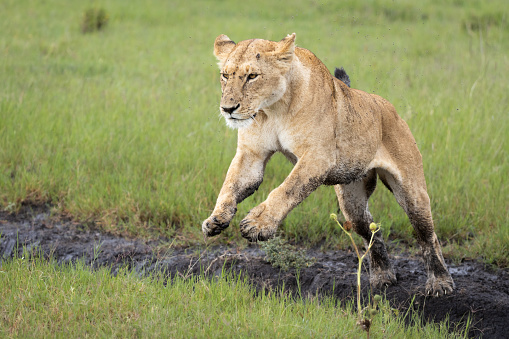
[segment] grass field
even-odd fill
[[[444,252],[455,257],[481,257],[490,262],[507,266],[509,255],[509,181],[508,177],[509,83],[506,76],[509,70],[509,16],[504,1],[423,1],[418,4],[408,1],[327,1],[257,2],[255,9],[244,2],[176,1],[95,1],[94,5],[104,8],[110,19],[104,30],[83,35],[80,29],[83,14],[90,4],[51,0],[43,2],[6,0],[0,4],[0,150],[0,202],[3,208],[15,212],[22,203],[51,203],[55,214],[64,214],[83,222],[94,221],[111,231],[139,236],[176,235],[191,242],[201,239],[200,222],[210,214],[235,148],[237,132],[227,129],[217,113],[220,94],[216,61],[212,54],[213,38],[224,32],[236,41],[256,37],[278,40],[290,32],[297,32],[297,44],[313,51],[329,68],[344,66],[352,80],[352,87],[379,94],[390,100],[410,126],[422,152],[438,237],[448,244]],[[307,244],[341,245],[341,233],[327,217],[338,209],[332,188],[323,186],[289,215],[281,229],[285,237]],[[407,218],[386,189],[382,188],[375,193],[370,204],[375,220],[383,224],[385,237],[411,240],[413,234]],[[237,221],[284,180],[292,166],[280,155],[270,161],[261,189],[239,207],[238,216],[223,238],[238,241]]]
[[[162,235],[190,243],[201,241],[201,222],[210,214],[236,146],[236,132],[228,129],[219,117],[219,74],[212,51],[214,38],[223,32],[236,41],[253,38],[278,40],[295,31],[298,45],[310,49],[331,69],[343,65],[352,79],[352,86],[388,98],[410,126],[421,150],[438,236],[445,245],[443,253],[452,258],[479,258],[506,268],[509,264],[509,80],[509,10],[504,1],[351,1],[257,1],[255,5],[237,1],[159,1],[153,0],[73,2],[68,1],[2,0],[0,8],[0,208],[15,213],[22,204],[51,204],[55,216],[65,215],[83,223],[94,222],[108,231],[146,237]],[[64,267],[45,262],[17,259],[0,265],[0,336],[170,336],[220,337],[231,328],[230,336],[331,337],[355,336],[357,329],[352,311],[334,308],[334,300],[298,302],[272,295],[256,297],[244,281],[234,279],[177,281],[170,287],[126,273],[113,278],[105,269],[93,274],[83,266]],[[349,242],[328,216],[338,210],[332,187],[322,187],[291,213],[280,229],[284,237],[305,245],[343,246]],[[384,236],[413,243],[410,223],[388,191],[380,186],[369,203],[375,220],[382,223]],[[223,241],[241,241],[237,225],[241,218],[284,180],[292,166],[280,155],[269,162],[264,182],[256,194],[241,204],[232,226],[219,238]],[[378,318],[377,328],[385,328],[392,337],[444,337],[444,329],[418,326],[404,328],[400,318],[390,315]],[[93,6],[106,10],[109,24],[99,32],[81,33],[82,15]]]
[[[54,337],[191,338],[349,338],[364,337],[362,331],[356,325],[356,316],[350,304],[338,308],[334,299],[306,300],[286,294],[280,295],[276,292],[256,293],[244,279],[227,274],[213,281],[199,277],[188,279],[176,278],[171,285],[165,285],[160,277],[142,278],[124,270],[114,277],[106,268],[93,272],[79,263],[75,266],[64,266],[38,259],[33,260],[18,258],[0,265],[0,300],[2,304],[0,311],[0,337]],[[373,318],[371,338],[386,338],[389,333],[391,338],[456,338],[465,337],[460,333],[450,334],[445,323],[424,325],[413,315],[414,323],[406,327],[402,314],[396,315],[387,304],[383,304],[381,312]]]

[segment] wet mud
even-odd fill
[[[160,269],[171,276],[179,275],[186,276],[203,273],[212,276],[219,276],[224,269],[247,275],[251,283],[259,290],[263,288],[277,290],[282,288],[295,294],[299,292],[304,296],[314,296],[333,295],[342,301],[355,298],[357,260],[354,253],[347,251],[321,251],[314,249],[308,250],[308,255],[315,258],[316,262],[312,266],[302,269],[298,274],[294,271],[285,272],[273,267],[264,260],[265,254],[256,244],[241,248],[229,248],[224,246],[180,248],[169,247],[165,241],[146,241],[124,238],[103,233],[93,228],[68,221],[54,221],[43,208],[13,216],[0,212],[0,262],[27,251],[41,251],[47,256],[53,256],[60,264],[80,260],[93,267],[108,266],[114,275],[122,267],[127,266],[143,275]],[[393,253],[390,257],[395,269],[398,282],[384,291],[373,291],[385,295],[393,307],[405,312],[410,308],[417,310],[425,322],[438,322],[448,318],[453,331],[470,317],[470,337],[509,338],[509,270],[488,267],[477,261],[466,261],[460,264],[447,263],[457,288],[453,293],[439,298],[424,295],[426,275],[422,261],[416,257]],[[365,271],[362,278],[363,298],[367,297],[370,286]]]

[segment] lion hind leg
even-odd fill
[[[434,226],[431,212],[430,201],[427,191],[423,172],[420,170],[415,174],[403,176],[401,171],[393,166],[385,166],[384,170],[379,167],[376,171],[383,183],[389,187],[398,202],[408,216],[411,223],[415,231],[416,239],[422,249],[422,253],[426,267],[428,277],[426,285],[426,291],[428,294],[439,295],[450,293],[454,288],[454,283],[447,269],[442,253],[439,241],[434,231]]]
[[[368,199],[373,192],[376,186],[377,176],[375,170],[371,170],[363,180],[344,185],[334,185],[340,208],[347,221],[351,221],[355,230],[363,239],[366,245],[369,243],[372,234],[368,227],[373,220],[368,208]],[[381,232],[377,232],[374,237],[374,241],[369,254],[370,281],[371,285],[378,288],[396,283],[396,278],[388,256]]]

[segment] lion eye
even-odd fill
[[[248,77],[248,79],[254,79],[259,75],[257,74],[249,74]]]

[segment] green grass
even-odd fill
[[[178,278],[166,286],[159,277],[142,278],[123,270],[115,277],[105,268],[92,272],[81,264],[62,266],[45,260],[16,258],[5,262],[0,267],[0,337],[101,337],[230,338],[249,337],[278,338],[343,337],[348,338],[365,336],[356,324],[356,316],[350,304],[342,308],[336,307],[337,301],[332,298],[305,300],[274,292],[256,293],[245,280],[225,273],[221,278],[210,280],[199,276],[188,279]],[[447,323],[424,325],[414,316],[415,323],[406,327],[402,315],[396,315],[385,302],[380,313],[376,316],[370,332],[372,338],[385,338],[388,332],[392,338],[444,338],[465,337],[459,334],[448,334]]]
[[[507,267],[509,255],[509,181],[508,177],[509,83],[506,76],[509,69],[509,12],[504,1],[379,1],[258,1],[256,6],[234,1],[95,1],[109,16],[108,25],[100,32],[81,34],[81,21],[90,4],[61,1],[7,0],[0,3],[0,206],[14,212],[23,203],[51,203],[55,214],[65,214],[77,220],[98,222],[107,230],[139,236],[178,235],[190,242],[201,239],[200,224],[210,213],[235,150],[236,132],[226,128],[217,111],[220,93],[216,61],[211,52],[215,37],[224,32],[236,41],[256,37],[277,40],[296,31],[298,45],[312,50],[330,69],[343,65],[352,79],[352,86],[388,98],[408,123],[422,152],[438,237],[449,244],[444,252],[457,258],[472,256]],[[338,209],[332,188],[323,186],[287,217],[281,229],[286,238],[309,244],[345,245],[348,241],[327,217]],[[411,241],[413,232],[407,218],[387,190],[380,188],[369,203],[376,221],[383,223],[384,236]],[[233,226],[220,237],[228,241],[239,240],[237,222],[284,180],[292,166],[278,155],[268,165],[264,183],[256,194],[241,204]]]

